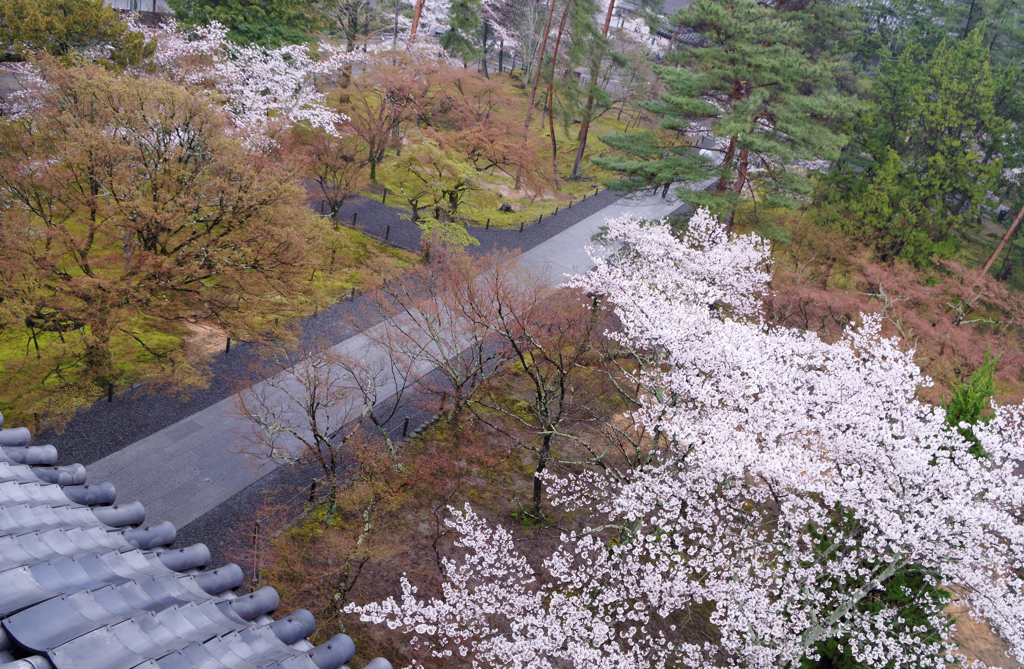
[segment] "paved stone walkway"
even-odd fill
[[[276,463],[256,460],[244,452],[248,424],[235,414],[235,398],[231,396],[105,457],[88,467],[90,482],[109,481],[117,487],[119,500],[137,500],[144,503],[149,519],[171,521],[177,527],[183,527],[275,470]],[[561,282],[568,273],[588,271],[593,265],[584,249],[606,220],[627,213],[650,219],[666,216],[681,206],[677,200],[655,196],[623,198],[523,253],[523,262],[550,269],[553,284]],[[373,354],[365,332],[340,342],[337,347],[349,353]],[[417,373],[428,373],[430,369],[419,369]]]

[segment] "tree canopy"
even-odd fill
[[[948,633],[951,623],[944,610],[953,599],[987,618],[1019,657],[1024,639],[1024,582],[1017,571],[1024,562],[1018,504],[1024,483],[1015,471],[1024,454],[1021,405],[996,408],[994,418],[971,426],[985,454],[946,422],[943,410],[917,401],[916,389],[929,382],[896,340],[881,337],[881,318],[868,315],[832,344],[811,333],[767,326],[757,315],[767,282],[768,245],[754,235],[733,236],[704,209],[694,215],[681,241],[666,224],[624,217],[609,221],[607,238],[615,253],[595,255],[596,270],[571,279],[570,286],[610,300],[621,325],[610,335],[639,365],[629,379],[640,387],[633,419],[652,435],[647,458],[625,472],[611,467],[546,475],[553,504],[588,522],[575,532],[564,528],[550,554],[536,563],[528,558],[509,530],[463,506],[446,523],[458,534],[459,556],[443,558],[443,597],[421,597],[410,579],[403,577],[401,597],[345,607],[363,619],[414,634],[412,646],[429,657],[459,655],[481,665],[515,667],[601,666],[780,667],[835,661],[839,666],[894,667],[945,666],[964,659]],[[679,630],[695,620],[712,631],[684,641]]]
[[[679,190],[679,197],[695,206],[707,206],[718,212],[731,212],[743,196],[755,196],[768,207],[788,204],[811,193],[811,184],[806,172],[796,162],[837,157],[847,138],[828,124],[851,113],[857,106],[832,90],[827,63],[814,59],[792,44],[799,39],[801,27],[792,16],[749,0],[733,0],[723,3],[700,0],[686,10],[681,10],[672,20],[698,30],[705,40],[700,46],[684,46],[666,58],[674,64],[654,67],[666,90],[658,100],[642,106],[661,117],[661,130],[607,135],[600,139],[630,157],[595,159],[597,164],[625,175],[611,186],[628,191],[682,181],[699,183],[714,179],[713,192]]]
[[[0,48],[6,52],[8,58],[21,58],[28,54],[39,52],[66,59],[73,56],[108,59],[120,64],[137,63],[144,55],[152,55],[155,43],[145,44],[140,33],[129,29],[119,16],[117,11],[105,5],[104,0],[7,0],[0,4]]]
[[[943,40],[929,56],[920,45],[910,44],[897,56],[884,56],[870,90],[874,109],[858,118],[853,142],[824,186],[823,201],[846,203],[851,215],[842,218],[845,230],[875,248],[883,258],[902,257],[918,264],[927,264],[933,255],[950,258],[959,248],[963,232],[979,227],[990,192],[1001,190],[1003,162],[1012,139],[1010,122],[1000,116],[997,102],[1013,74],[1006,68],[991,65],[983,31],[977,28],[966,40]]]
[[[291,171],[265,156],[256,155],[227,133],[223,117],[199,94],[158,79],[116,77],[95,66],[44,70],[48,91],[33,114],[0,123],[0,175],[6,207],[0,223],[0,302],[8,316],[21,319],[37,331],[60,334],[60,342],[24,363],[49,370],[40,375],[43,387],[83,387],[110,382],[113,374],[110,344],[114,334],[132,333],[132,322],[141,317],[173,321],[211,317],[236,332],[254,328],[269,304],[281,296],[299,297],[292,277],[303,270],[308,214],[303,211],[302,190]]]
[[[320,7],[311,0],[169,0],[170,7],[175,11],[176,17],[183,25],[205,25],[215,21],[229,28],[228,37],[239,44],[254,44],[270,48],[275,48],[285,44],[297,44],[311,41],[321,22]]]

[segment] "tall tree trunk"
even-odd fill
[[[725,192],[728,188],[728,180],[724,170],[727,165],[731,164],[732,159],[735,152],[735,144],[737,137],[734,136],[730,138],[729,143],[722,162],[723,171],[716,185],[716,193],[720,194]]]
[[[741,193],[746,181],[748,172],[749,160],[748,150],[742,148],[739,153],[739,164],[737,172],[737,181],[733,188],[737,193]]]
[[[487,79],[489,77],[487,62],[487,43],[489,27],[489,22],[485,20],[483,27],[482,52],[481,60],[482,72]]]
[[[352,70],[352,63],[347,63],[342,66],[341,73],[341,92],[339,98],[339,103],[346,104],[351,100],[347,89],[351,86]],[[356,47],[356,38],[358,30],[358,26],[353,24],[351,17],[345,26],[346,38],[346,52],[350,53],[354,51]]]
[[[337,507],[337,498],[339,490],[339,485],[338,478],[336,473],[329,473],[327,477],[328,481],[327,503],[323,522],[326,527],[330,525],[336,513]]]
[[[395,0],[394,32],[393,37],[393,50],[397,50],[398,29],[399,7],[399,0]]]
[[[367,46],[369,41],[371,28],[371,16],[370,9],[368,6],[364,18],[364,26],[363,33],[364,37],[362,47],[363,53],[367,52]]]
[[[108,317],[100,317],[90,324],[89,335],[84,338],[85,346],[84,361],[90,377],[98,386],[106,386],[112,378],[114,370],[112,357],[110,349],[111,328],[108,324],[114,321],[112,315]]]
[[[552,145],[552,157],[553,173],[556,191],[560,191],[557,160],[557,145],[553,115],[554,91],[553,91],[558,52],[571,0],[566,5],[561,18],[555,45],[553,50],[552,61],[551,76],[548,89],[548,104],[549,126]]]
[[[540,68],[546,49],[546,45],[553,15],[555,7],[556,0],[551,0],[550,6],[545,27],[534,80],[529,104],[524,125],[524,142],[528,137],[529,127],[532,117],[532,113],[537,90],[539,85]],[[522,165],[520,165],[517,170],[515,185],[517,191],[521,185]]]
[[[582,161],[588,135],[594,101],[594,95],[588,95],[586,109],[580,131],[579,143],[573,167],[569,179],[575,180],[580,178]],[[597,59],[597,65],[591,75],[591,87],[596,86],[600,71],[600,65],[605,49],[603,44]],[[609,5],[603,29],[603,36],[607,38],[613,11],[615,4],[615,0],[609,0]]]
[[[965,39],[969,36],[971,21],[972,21],[973,13],[976,4],[976,0],[972,0],[963,35],[963,39]]]
[[[1002,238],[994,251],[986,261],[982,269],[982,273],[987,273],[990,269],[1017,228],[1024,216],[1024,207],[1023,205],[1007,231]]]
[[[716,187],[716,192],[720,194],[729,190],[727,171],[731,169],[733,157],[736,151],[736,143],[739,138],[737,134],[730,138],[729,145],[722,164],[722,172]],[[740,193],[746,181],[749,156],[746,149],[739,149],[739,159],[736,169],[737,174],[736,180],[731,189]],[[734,77],[734,88],[732,102],[734,110],[739,101],[746,96],[746,82],[741,81]],[[734,208],[725,217],[724,222],[727,232],[731,231],[734,219]]]
[[[414,41],[425,0],[416,0],[410,33],[409,43],[412,45]]]
[[[552,439],[552,435],[550,432],[544,435],[543,441],[538,460],[538,464],[535,471],[534,480],[533,494],[534,514],[539,518],[541,514],[541,507],[543,487],[541,476],[546,467],[546,462],[549,456]]]
[[[676,40],[682,28],[682,24],[680,23],[675,30],[670,41],[669,49],[669,53],[673,53],[675,49]]]

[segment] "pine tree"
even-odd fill
[[[636,190],[680,181],[697,182],[715,179],[712,192],[679,190],[680,198],[695,206],[706,206],[718,213],[732,213],[741,198],[752,197],[767,206],[787,206],[808,195],[811,184],[805,170],[795,165],[799,160],[835,159],[848,138],[830,128],[828,123],[855,110],[856,102],[833,92],[827,62],[814,59],[792,44],[800,42],[800,26],[792,12],[781,12],[749,0],[699,0],[686,10],[680,10],[671,21],[692,27],[706,37],[703,46],[684,46],[667,58],[676,65],[654,67],[666,90],[659,100],[644,107],[662,117],[661,132],[620,133],[600,138],[629,157],[594,159],[600,166],[622,172],[624,177],[610,185],[623,190]],[[694,149],[698,145],[715,158],[701,156]]]
[[[569,179],[579,179],[581,175],[582,160],[588,137],[590,124],[594,118],[594,108],[595,102],[606,109],[611,107],[612,100],[605,88],[599,85],[602,61],[606,57],[607,43],[607,37],[615,5],[615,0],[609,0],[600,35],[594,30],[592,14],[587,15],[588,21],[581,24],[574,34],[590,28],[586,39],[577,40],[577,45],[574,50],[580,53],[581,59],[587,62],[590,76],[586,88],[586,102],[582,112],[582,119],[576,156]]]
[[[228,37],[239,44],[255,44],[269,48],[277,48],[284,44],[295,44],[307,42],[320,27],[322,20],[321,13],[311,0],[168,0],[179,22],[184,26],[205,24],[216,21],[229,28]]]
[[[869,0],[862,5],[862,15],[865,28],[864,38],[858,46],[859,56],[866,63],[890,53],[901,53],[904,48],[912,44],[920,47],[930,56],[944,40],[964,40],[975,30],[980,29],[986,34],[985,44],[995,64],[1008,64],[1024,55],[1024,0],[900,0],[893,2],[886,0]]]
[[[483,9],[481,0],[452,0],[449,10],[449,26],[440,39],[440,43],[452,56],[460,58],[465,62],[475,59],[482,51],[478,44],[477,34],[482,28],[481,13]]]
[[[889,147],[884,158],[866,168],[865,172],[854,172],[852,178],[844,175],[834,175],[823,183],[817,195],[819,204],[829,205],[838,202],[843,215],[838,217],[838,225],[848,235],[874,250],[882,262],[889,262],[901,257],[917,266],[929,265],[932,255],[949,256],[955,249],[955,244],[936,244],[919,225],[918,207],[914,206],[918,194],[912,180],[908,179],[907,167],[897,152]],[[851,182],[846,189],[834,187],[845,179]]]
[[[930,263],[932,254],[948,258],[956,252],[963,232],[979,224],[989,192],[1000,192],[1004,156],[1013,154],[1011,127],[997,112],[997,100],[1010,85],[1009,70],[991,66],[983,32],[976,29],[966,40],[942,42],[929,57],[924,48],[915,44],[905,47],[898,57],[883,58],[870,93],[877,107],[857,120],[853,141],[827,182],[824,199],[845,200],[851,214],[844,225],[848,232],[861,233],[883,258],[902,257],[920,266]],[[886,186],[890,200],[899,203],[884,221],[876,214],[861,216],[865,192],[878,188],[878,179],[887,172],[894,153],[901,163],[898,177]],[[879,230],[901,228],[900,235],[878,235]]]
[[[984,424],[991,420],[993,414],[984,415],[985,410],[991,408],[991,399],[995,394],[994,373],[998,358],[987,353],[983,364],[971,375],[970,379],[960,384],[954,391],[949,401],[942,404],[946,412],[945,422],[949,427],[956,428],[960,435],[972,444],[969,452],[978,457],[984,456],[984,451],[978,438],[970,427],[960,427],[961,423],[972,425]]]

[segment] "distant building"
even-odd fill
[[[616,0],[613,15],[613,25],[621,27],[627,19],[635,16],[638,9],[638,5],[632,2],[620,0]],[[692,4],[692,0],[664,0],[663,16],[671,17],[678,10],[687,7]]]
[[[150,12],[172,14],[173,12],[168,5],[166,0],[105,0],[105,4],[116,9],[128,11]]]
[[[692,0],[665,0],[664,9],[665,15],[670,16],[678,10],[689,6]]]

